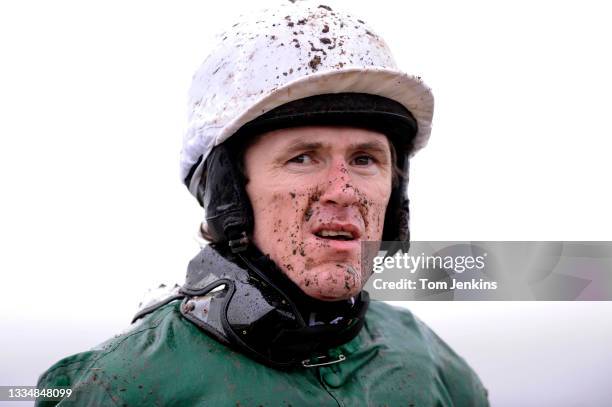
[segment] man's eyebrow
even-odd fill
[[[386,154],[390,153],[390,149],[387,144],[380,141],[373,141],[369,142],[351,144],[350,148],[354,150],[364,150],[374,152],[378,152]]]
[[[301,141],[299,140],[293,143],[292,143],[287,147],[285,151],[288,153],[292,153],[300,151],[306,151],[315,150],[319,149],[323,147],[323,143],[319,142],[311,142]]]
[[[354,151],[357,150],[362,150],[372,152],[377,152],[385,154],[390,154],[390,150],[387,144],[383,142],[379,141],[369,141],[371,142],[354,143],[350,144],[349,148]],[[289,154],[301,151],[306,151],[317,150],[325,147],[324,143],[320,142],[312,142],[297,140],[289,145],[285,150],[286,153]]]

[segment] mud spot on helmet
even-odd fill
[[[297,24],[300,25],[305,25],[305,23],[309,20],[305,18],[306,19],[302,19],[298,20]]]
[[[328,33],[329,31],[329,26],[326,24],[325,24],[322,30],[322,33]]]
[[[330,38],[325,37],[321,37],[320,40],[320,42],[327,45],[327,44],[331,44],[332,42]]]
[[[312,258],[308,257],[307,257],[305,261],[305,266],[304,266],[306,270],[310,270],[314,265],[314,260]]]
[[[331,7],[330,7],[326,5],[319,5],[318,8],[322,8],[328,10],[328,11],[332,11]]]
[[[317,52],[321,52],[324,54],[322,55],[327,55],[325,51],[323,49],[317,48],[314,45],[311,41],[308,41],[311,46],[311,51]]]
[[[317,55],[316,55],[310,60],[309,64],[308,64],[311,69],[316,70],[318,69],[318,67],[321,63],[321,57]]]

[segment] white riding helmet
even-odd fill
[[[380,96],[399,103],[411,113],[417,124],[417,131],[411,142],[411,151],[405,152],[409,157],[425,145],[430,135],[434,101],[431,91],[419,77],[399,71],[385,42],[361,20],[331,7],[303,1],[288,1],[275,8],[242,17],[227,31],[219,35],[219,43],[195,73],[189,95],[189,121],[181,153],[181,178],[193,195],[197,195],[202,179],[204,164],[211,151],[237,132],[241,127],[273,109],[293,101],[323,94],[358,93]]]

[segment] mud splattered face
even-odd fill
[[[320,300],[337,300],[352,297],[360,291],[370,274],[361,268],[361,240],[381,240],[385,212],[391,192],[392,166],[389,142],[383,134],[368,130],[346,127],[313,127],[276,130],[264,134],[245,152],[244,165],[248,181],[246,189],[253,208],[255,221],[253,239],[260,250],[269,255],[287,276],[307,294]]]

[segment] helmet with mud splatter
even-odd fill
[[[347,125],[380,131],[388,136],[397,150],[398,166],[407,171],[408,158],[425,145],[430,134],[433,111],[433,94],[419,77],[407,74],[398,69],[386,44],[364,21],[329,6],[302,1],[289,1],[277,7],[243,17],[219,37],[219,43],[194,75],[189,97],[189,122],[181,153],[181,178],[206,211],[207,229],[214,242],[227,241],[236,248],[248,241],[246,237],[252,229],[252,212],[244,187],[244,181],[227,140],[274,129],[307,125]],[[383,240],[409,241],[408,202],[406,195],[406,178],[393,189],[386,215]]]

